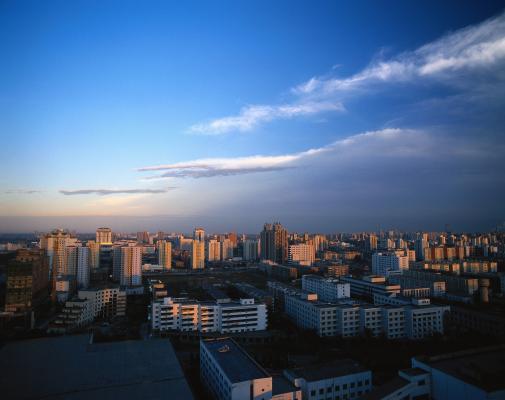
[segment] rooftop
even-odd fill
[[[21,341],[9,343],[0,349],[0,384],[4,398],[13,399],[41,398],[78,400],[92,398],[96,400],[120,398],[124,400],[143,398],[147,399],[162,398],[168,393],[179,399],[192,399],[193,397],[171,345],[169,339],[155,339],[139,341],[127,341],[90,344],[88,335],[79,335]]]
[[[416,357],[415,360],[434,368],[465,382],[480,388],[488,392],[505,389],[505,382],[503,378],[505,375],[505,345],[501,345],[478,349],[468,350],[431,357]]]
[[[291,370],[291,375],[302,377],[308,381],[317,381],[330,378],[355,374],[370,371],[355,361],[350,359],[341,359],[343,360],[338,360],[328,363],[297,368]]]
[[[212,340],[205,340],[200,342],[212,355],[232,383],[236,383],[251,380],[270,377],[268,373],[253,359],[231,338],[220,338]]]

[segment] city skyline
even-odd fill
[[[503,113],[505,98],[505,14],[501,2],[408,5],[398,2],[366,6],[321,2],[314,6],[296,2],[209,5],[203,2],[183,4],[112,2],[98,6],[87,2],[54,2],[46,4],[5,2],[0,9],[0,34],[11,39],[0,43],[6,62],[0,65],[0,129],[3,145],[0,151],[0,165],[5,172],[0,179],[0,233],[46,231],[58,226],[89,233],[99,226],[111,226],[114,230],[187,231],[201,225],[208,231],[260,232],[265,221],[279,220],[291,231],[329,232],[387,229],[442,231],[448,223],[454,231],[489,231],[504,221]]]

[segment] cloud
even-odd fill
[[[359,151],[360,147],[369,149],[378,143],[390,143],[390,148],[380,150],[388,154],[401,149],[403,154],[421,151],[420,146],[410,146],[413,139],[417,145],[426,137],[423,132],[410,129],[387,128],[382,130],[360,133],[334,142],[322,147],[285,155],[269,156],[258,155],[243,157],[198,159],[191,161],[145,167],[137,169],[142,172],[151,171],[162,171],[161,174],[148,177],[147,179],[174,178],[206,178],[220,176],[242,175],[254,173],[278,171],[294,168],[300,166],[302,162],[326,153],[332,153],[336,157],[342,157],[342,152],[354,149]]]
[[[164,189],[90,189],[68,190],[60,190],[59,192],[67,196],[76,195],[83,195],[96,194],[102,196],[108,195],[123,194],[154,194],[165,193],[171,190],[175,189],[175,187],[171,187]]]
[[[268,105],[252,105],[242,108],[239,115],[215,119],[205,123],[198,124],[191,126],[189,130],[193,133],[213,135],[221,134],[233,131],[247,131],[252,129],[261,123],[271,121],[275,119],[288,119],[300,116],[307,116],[323,112],[336,111],[344,111],[343,105],[339,102],[302,102],[294,104],[288,104],[272,106]]]
[[[24,189],[18,189],[16,190],[7,190],[2,193],[7,194],[34,194],[40,193],[44,192],[40,190]]]
[[[454,83],[460,85],[477,85],[476,80],[468,79],[464,73],[483,71],[490,77],[490,70],[503,75],[505,56],[505,13],[481,23],[448,34],[413,51],[408,51],[386,60],[381,56],[361,71],[348,77],[338,78],[330,76],[314,77],[290,90],[296,97],[293,102],[280,105],[252,105],[242,108],[239,114],[215,119],[208,122],[196,124],[190,127],[189,131],[193,133],[215,135],[235,131],[243,132],[251,130],[260,124],[277,119],[288,119],[299,116],[304,116],[333,111],[346,111],[341,101],[344,94],[359,90],[364,90],[381,83],[412,82],[424,79],[440,79],[444,84]]]
[[[387,60],[377,60],[361,71],[347,78],[328,78],[314,77],[292,89],[293,93],[304,96],[309,95],[325,95],[365,88],[369,85],[384,82],[404,82],[427,78],[443,78],[446,83],[454,79],[460,80],[460,75],[456,74],[472,71],[485,70],[486,74],[490,74],[490,69],[495,68],[499,74],[502,70],[505,60],[505,13],[478,24],[450,33],[435,41],[427,44],[414,51],[406,52]]]

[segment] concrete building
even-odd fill
[[[220,338],[200,341],[200,375],[201,381],[213,398],[220,400],[302,400],[301,391],[281,376],[273,377],[268,373],[235,342],[229,338]]]
[[[95,242],[99,244],[110,244],[113,242],[112,239],[112,230],[109,228],[105,227],[101,227],[96,230],[96,233],[95,238],[96,238]]]
[[[260,243],[261,259],[271,261],[280,264],[286,263],[288,260],[288,236],[287,231],[280,223],[268,224],[268,223],[264,225],[263,230],[260,235]]]
[[[388,276],[391,274],[399,273],[409,268],[409,260],[407,255],[404,255],[404,251],[397,251],[395,252],[384,252],[374,253],[372,257],[372,273],[375,275]]]
[[[61,229],[55,229],[51,233],[41,236],[39,247],[45,250],[49,258],[50,274],[53,279],[57,276],[65,276],[69,274],[67,260],[66,247],[74,245],[78,242],[77,238],[71,236],[68,232]]]
[[[172,242],[165,240],[157,240],[158,261],[158,265],[162,266],[163,270],[171,270],[172,264]]]
[[[350,297],[350,284],[341,282],[339,280],[331,278],[325,278],[315,275],[302,275],[302,290],[311,293],[316,293],[321,301],[330,302],[334,302],[338,300]]]
[[[349,283],[351,296],[354,297],[366,298],[370,301],[373,301],[374,294],[382,294],[386,295],[395,294],[400,294],[401,290],[401,286],[396,284],[392,285],[386,283],[386,278],[382,276],[376,276],[372,275],[370,276],[366,276],[361,279],[348,276],[346,276],[339,278],[341,282]]]
[[[16,254],[16,258],[7,264],[6,273],[5,311],[13,313],[26,312],[32,311],[33,307],[42,301],[47,298],[49,286],[49,259],[46,254],[45,250],[37,249],[19,249]]]
[[[205,257],[207,262],[213,262],[220,261],[221,259],[221,245],[219,241],[215,239],[210,239],[206,244]]]
[[[232,333],[267,330],[267,309],[265,304],[256,304],[253,299],[242,299],[235,301],[228,300],[209,302],[201,302],[185,298],[177,298],[165,297],[165,298],[152,301],[150,308],[150,323],[153,331],[160,332],[173,330],[184,331],[196,331],[204,333],[211,332]]]
[[[78,247],[76,254],[76,272],[77,288],[79,289],[88,287],[90,283],[90,266],[89,261],[90,257],[90,252],[88,247]]]
[[[260,256],[260,252],[259,241],[257,240],[245,240],[243,243],[243,259],[247,261],[256,261],[258,260]]]
[[[103,318],[107,319],[119,316],[126,316],[126,291],[118,287],[104,287],[102,288],[94,288],[79,290],[78,294],[78,298],[91,301],[92,305],[93,318]]]
[[[345,399],[358,399],[370,391],[372,387],[372,372],[363,367],[353,360],[345,359],[329,363],[293,369],[284,370],[284,375],[297,387],[301,389],[303,399],[315,400],[324,399],[338,400]]]
[[[142,284],[142,246],[125,246],[120,248],[120,285],[129,287],[134,286],[138,286]]]
[[[408,270],[403,272],[402,277],[412,281],[416,281],[419,286],[429,286],[434,282],[445,282],[446,293],[448,292],[456,294],[471,296],[478,291],[478,279],[450,274],[446,274],[434,271],[418,270]]]
[[[101,267],[100,266],[100,244],[95,241],[88,241],[85,246],[89,248],[89,259],[90,271],[94,271]]]
[[[220,242],[220,248],[221,260],[227,260],[233,258],[233,252],[234,248],[233,243],[230,239],[226,238],[221,238],[219,244]]]
[[[309,266],[313,265],[315,261],[315,248],[313,244],[299,243],[300,244],[289,245],[288,252],[288,260],[290,264],[296,264],[300,265]]]
[[[58,399],[73,400],[92,399],[96,400],[117,399],[127,400],[148,399],[174,399],[192,400],[193,396],[169,339],[129,340],[95,343],[88,334],[53,337],[9,342],[0,349],[0,383],[2,387],[2,399]]]

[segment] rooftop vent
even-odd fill
[[[223,353],[229,352],[230,350],[229,346],[227,345],[225,345],[221,347],[218,350],[218,352]]]

